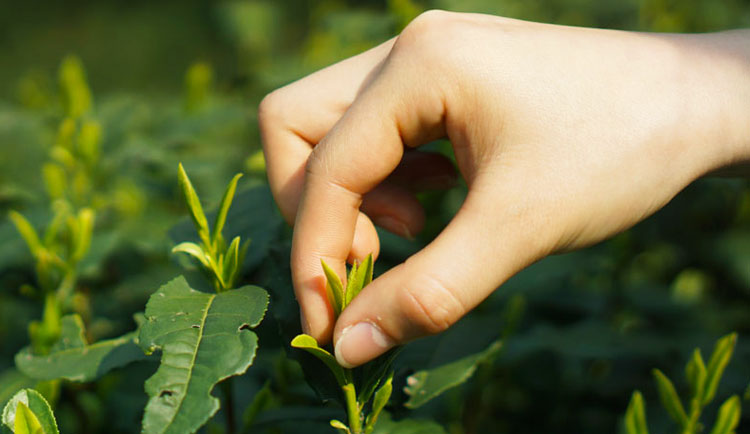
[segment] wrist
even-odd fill
[[[693,69],[696,80],[691,82],[687,91],[691,93],[698,116],[694,118],[701,133],[695,136],[696,146],[702,149],[700,153],[703,162],[700,174],[717,173],[725,175],[748,175],[750,167],[750,29],[699,35],[687,35],[686,38],[693,42],[688,44],[687,63],[684,67]]]

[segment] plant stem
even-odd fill
[[[235,430],[234,405],[232,382],[233,378],[229,378],[221,383],[225,398],[224,403],[224,407],[226,418],[226,425],[227,423],[226,432],[228,434],[234,434]]]
[[[353,383],[350,382],[343,386],[342,389],[344,393],[346,402],[349,425],[352,434],[361,434],[362,430],[359,403],[357,401],[355,388]]]

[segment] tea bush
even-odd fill
[[[0,403],[2,429],[17,433],[248,432],[454,433],[517,432],[731,433],[747,430],[750,365],[750,189],[747,181],[707,179],[695,183],[657,214],[616,238],[582,251],[547,258],[517,275],[448,332],[394,350],[361,368],[346,370],[310,337],[300,335],[299,310],[292,294],[289,267],[290,230],[283,222],[268,190],[255,119],[258,100],[272,89],[390,37],[426,7],[484,12],[556,23],[658,31],[706,31],[750,25],[750,5],[738,0],[679,2],[648,0],[638,2],[393,0],[385,2],[199,1],[164,2],[160,5],[77,2],[73,5],[13,5],[13,12],[0,16],[0,146]],[[411,242],[381,231],[381,258],[353,266],[345,283],[328,271],[330,298],[341,310],[372,277],[403,261],[437,235],[460,205],[467,189],[461,185],[449,191],[420,194],[428,216],[424,232]],[[426,145],[440,152],[449,148],[445,142]],[[716,341],[711,357],[702,358]]]

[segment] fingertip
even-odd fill
[[[322,345],[330,342],[333,330],[334,320],[334,315],[332,309],[329,304],[325,290],[325,280],[324,276],[316,276],[303,284],[298,297],[300,305],[300,320],[303,333],[307,334],[313,337]]]
[[[339,364],[346,368],[353,368],[377,357],[395,346],[395,342],[384,333],[379,326],[374,323],[368,321],[364,321],[353,325],[345,327],[336,341],[334,350],[336,358]]]

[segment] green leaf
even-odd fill
[[[15,368],[12,367],[5,370],[0,373],[0,407],[3,407],[12,397],[18,391],[25,388],[32,388],[38,382],[20,372]]]
[[[18,212],[11,210],[9,213],[9,217],[14,224],[16,228],[26,242],[27,245],[30,251],[35,258],[39,258],[43,253],[45,249],[42,244],[36,231],[27,219]]]
[[[625,415],[625,425],[627,434],[648,434],[648,430],[646,422],[646,418],[643,399],[642,395],[640,391],[635,391],[633,394]]]
[[[346,293],[344,303],[344,307],[348,306],[355,297],[360,293],[362,289],[372,281],[373,273],[373,263],[372,256],[370,253],[361,264],[354,263],[350,271],[349,277],[347,281]]]
[[[685,427],[689,421],[679,397],[676,392],[672,383],[659,369],[654,369],[652,372],[656,381],[661,401],[664,407],[670,415],[681,427]]]
[[[686,376],[691,388],[692,396],[697,397],[701,400],[703,396],[705,388],[706,373],[706,369],[699,349],[695,349],[691,358],[686,367]]]
[[[368,434],[372,432],[379,416],[381,412],[385,407],[391,396],[393,388],[392,384],[393,376],[393,371],[391,373],[380,388],[379,388],[375,394],[372,405],[372,410],[367,419],[365,431]]]
[[[238,181],[243,175],[238,172],[233,178],[228,185],[221,200],[215,220],[213,228],[213,233],[212,237],[215,241],[221,236],[225,223],[228,212],[234,197]]]
[[[723,403],[719,410],[718,418],[710,434],[734,434],[736,427],[738,426],[741,414],[741,404],[739,396],[733,395]]]
[[[209,246],[211,245],[209,234],[209,227],[202,207],[196,192],[191,183],[181,163],[179,165],[179,182],[189,209],[190,214],[200,238],[204,245]]]
[[[407,385],[404,390],[410,397],[404,405],[409,408],[417,408],[451,388],[463,383],[471,377],[479,364],[495,356],[502,349],[502,342],[498,340],[493,342],[483,351],[434,368],[419,371],[407,378]]]
[[[69,55],[63,59],[59,69],[58,76],[60,88],[66,115],[75,118],[79,117],[90,110],[92,103],[91,91],[88,86],[83,65],[81,61],[78,57]]]
[[[244,245],[252,240],[252,247],[242,259],[241,270],[252,271],[267,257],[269,249],[273,246],[279,235],[279,231],[284,224],[283,220],[279,214],[271,193],[267,185],[263,184],[256,184],[238,191],[226,218],[226,223],[223,231],[230,240],[236,236],[240,236]],[[202,243],[195,231],[193,222],[187,217],[182,220],[169,231],[170,238],[176,243],[187,241]],[[206,214],[207,219],[213,220],[218,211],[213,211]]]
[[[292,347],[304,350],[313,355],[326,364],[326,365],[335,377],[339,385],[343,386],[347,382],[343,368],[338,363],[333,355],[319,346],[316,340],[311,336],[304,334],[300,334],[293,339],[291,343]]]
[[[343,433],[347,434],[351,434],[351,432],[349,428],[342,422],[338,420],[334,419],[330,421],[331,428],[332,427],[338,430]]]
[[[234,238],[227,250],[224,258],[223,269],[223,281],[230,287],[234,284],[239,268],[239,257],[240,255],[239,250],[240,236]]]
[[[210,269],[210,265],[207,256],[203,250],[200,246],[194,243],[190,242],[182,242],[174,247],[171,252],[175,253],[182,252],[190,255],[197,259],[203,266]]]
[[[344,292],[343,285],[338,275],[321,259],[321,264],[323,268],[326,279],[326,291],[330,302],[334,312],[335,317],[339,316],[344,307]]]
[[[70,258],[75,262],[80,261],[87,253],[91,244],[91,239],[93,230],[95,214],[93,210],[89,208],[84,208],[80,210],[76,219],[77,222],[75,235],[73,243],[73,252]]]
[[[715,347],[706,369],[706,374],[705,389],[702,402],[704,406],[709,403],[715,396],[717,388],[724,371],[732,356],[737,338],[737,333],[731,333],[718,340]]]
[[[447,434],[445,429],[436,422],[432,420],[422,419],[405,419],[394,422],[388,412],[382,412],[373,430],[373,434]]]
[[[90,345],[86,342],[83,322],[78,314],[64,316],[61,321],[61,336],[46,355],[38,355],[33,353],[30,347],[26,347],[16,354],[15,361],[17,368],[24,374],[31,378],[38,380],[45,380],[64,379],[77,382],[87,382],[95,380],[113,369],[124,366],[134,361],[146,359],[144,355],[135,342],[137,332],[132,332],[117,338],[100,341]]]
[[[23,402],[18,402],[15,415],[14,434],[44,434],[44,431],[38,419]]]
[[[5,426],[12,430],[18,429],[18,418],[21,417],[25,420],[20,424],[27,428],[32,428],[26,432],[35,434],[39,433],[44,434],[58,434],[58,428],[52,411],[48,403],[41,394],[32,389],[22,389],[16,393],[4,407],[2,415],[2,421]],[[19,416],[19,409],[21,413]]]
[[[399,346],[392,349],[377,358],[354,370],[355,378],[363,380],[357,383],[358,396],[357,399],[360,403],[365,403],[369,401],[376,389],[387,377],[391,371],[391,368],[396,358],[404,347]]]
[[[247,286],[216,294],[203,293],[191,288],[184,277],[180,276],[166,284],[150,297],[145,310],[147,321],[142,325],[139,337],[139,344],[144,351],[150,353],[158,349],[162,352],[161,363],[156,373],[146,381],[145,388],[150,398],[146,407],[142,427],[144,433],[187,433],[196,431],[219,409],[219,400],[210,394],[215,384],[231,376],[244,373],[252,363],[257,346],[257,335],[249,329],[258,325],[264,316],[268,301],[268,294],[262,288]]]

